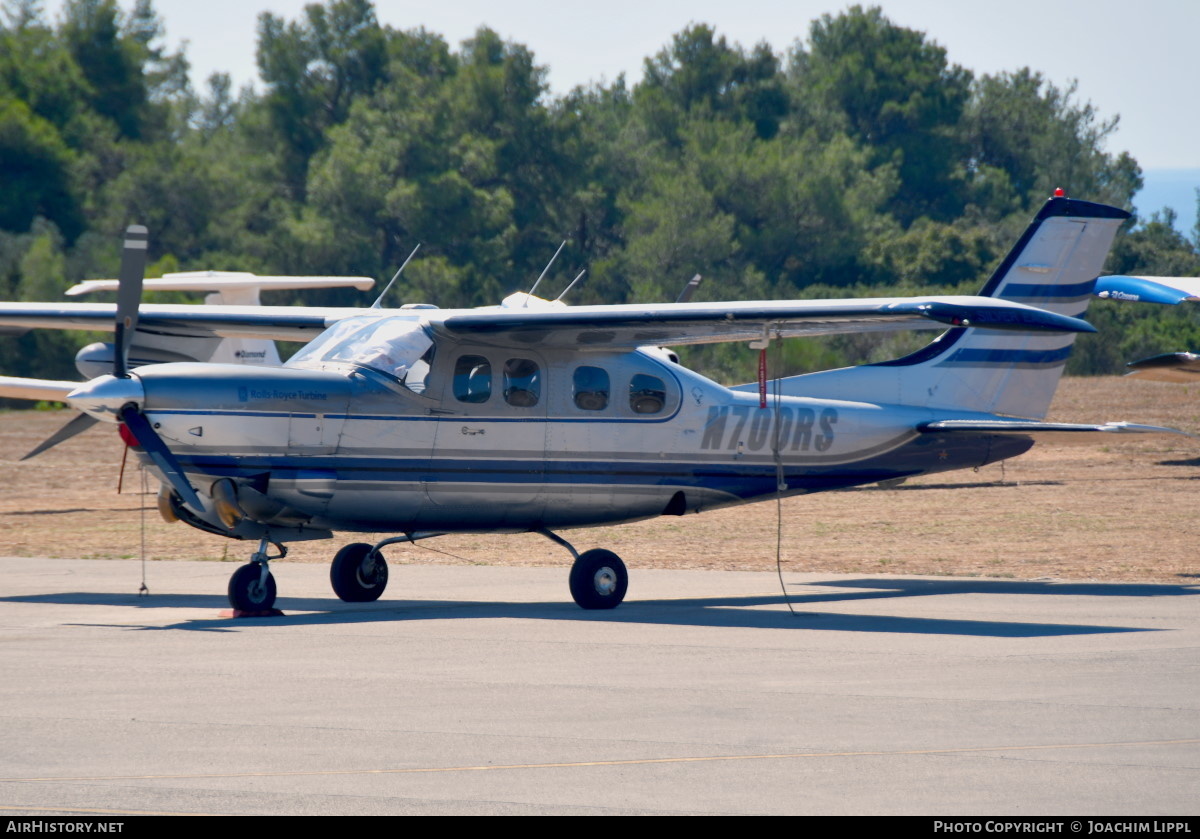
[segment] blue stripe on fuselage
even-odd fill
[[[556,491],[572,485],[594,486],[607,484],[629,486],[703,487],[748,500],[775,492],[776,471],[773,464],[713,463],[581,461],[416,459],[373,459],[338,456],[293,457],[285,456],[179,456],[186,470],[224,477],[257,477],[267,472],[282,480],[303,479],[303,473],[319,470],[335,473],[339,482],[409,483],[543,485]],[[785,465],[785,479],[788,491],[817,491],[872,483],[882,480],[972,467],[1021,454],[1033,444],[1031,438],[1009,435],[958,435],[947,437],[925,434],[887,453],[847,464],[820,466]]]

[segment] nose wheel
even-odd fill
[[[277,595],[276,582],[264,563],[251,562],[238,568],[231,577],[228,589],[228,598],[233,609],[243,612],[264,612],[272,609]]]
[[[228,588],[228,598],[233,609],[240,612],[253,613],[269,612],[273,609],[277,592],[275,581],[267,563],[272,559],[282,558],[287,555],[287,548],[281,544],[273,543],[265,538],[260,541],[259,549],[251,558],[251,562],[238,568],[231,577]],[[273,557],[268,555],[267,548],[272,544],[281,551],[278,555]]]

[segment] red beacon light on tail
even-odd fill
[[[1066,191],[1060,187],[1054,190],[1053,195],[1055,197],[1066,197]]]

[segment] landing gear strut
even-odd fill
[[[567,548],[575,558],[569,577],[569,586],[573,599],[581,608],[589,610],[616,608],[623,601],[628,587],[628,574],[625,564],[614,552],[603,549],[593,549],[580,554],[566,541],[547,530],[540,530],[543,536]]]
[[[231,577],[228,589],[228,598],[233,609],[242,612],[268,612],[273,608],[277,593],[276,584],[268,566],[269,560],[282,558],[287,555],[287,547],[263,538],[256,553],[251,556],[251,562],[238,568]],[[268,556],[267,549],[272,543],[281,552],[276,556]]]

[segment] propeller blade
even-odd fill
[[[87,414],[79,413],[54,434],[24,456],[21,460],[27,460],[69,439],[86,430],[100,421]]]
[[[136,329],[147,257],[148,233],[146,226],[130,225],[126,230],[120,270],[117,302],[114,362],[113,375],[118,378],[126,378],[128,374],[127,356],[129,347]]]
[[[685,303],[690,301],[701,282],[702,278],[700,274],[696,274],[683,288],[677,298],[676,303]]]
[[[119,410],[121,419],[167,480],[185,502],[196,510],[203,512],[205,508],[189,483],[178,461],[136,406],[132,404],[128,404]]]

